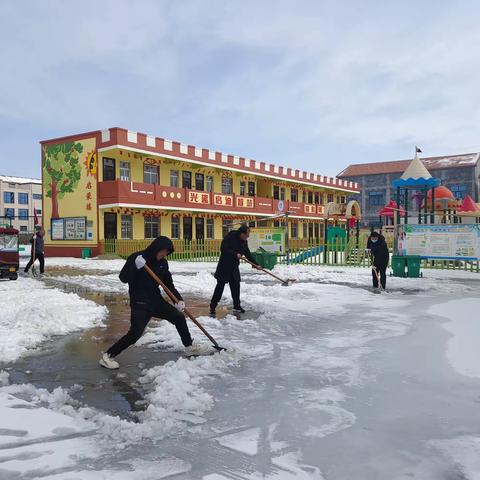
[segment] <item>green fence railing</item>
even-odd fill
[[[367,251],[367,235],[360,235],[358,239],[353,235],[347,243],[344,238],[329,242],[325,242],[321,239],[292,239],[290,242],[288,255],[279,255],[277,263],[295,265],[369,267],[372,263]],[[220,255],[221,240],[173,240],[175,251],[169,258],[173,260],[198,262],[217,261]],[[143,250],[150,244],[152,240],[137,240],[107,239],[102,242],[102,251],[106,254],[114,254],[124,258],[137,251]],[[480,261],[423,260],[420,266],[424,269],[438,269],[475,272],[480,273]],[[387,238],[387,243],[391,252],[393,248],[392,239]]]

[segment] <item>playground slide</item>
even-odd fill
[[[319,255],[323,250],[323,246],[317,246],[303,252],[290,260],[291,263],[301,263],[305,261],[307,259],[313,256]]]

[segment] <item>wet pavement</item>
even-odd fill
[[[158,442],[146,441],[111,454],[108,463],[122,469],[122,461],[137,457],[154,462],[166,456],[181,460],[187,466],[183,471],[168,477],[175,480],[207,480],[274,478],[278,479],[377,480],[466,480],[461,468],[438,453],[428,442],[466,435],[479,435],[480,380],[459,375],[447,362],[445,355],[449,334],[441,327],[443,319],[428,314],[428,308],[448,299],[415,291],[398,289],[383,297],[387,301],[407,300],[401,314],[416,320],[403,334],[383,330],[381,312],[372,320],[372,305],[350,305],[340,319],[332,312],[312,311],[309,323],[302,314],[291,316],[286,324],[270,326],[268,317],[259,317],[259,328],[264,336],[260,341],[273,346],[272,354],[244,360],[232,375],[210,381],[208,389],[215,397],[215,407],[205,415],[206,424],[168,437]],[[142,370],[177,359],[180,354],[143,347],[132,348],[122,353],[122,371],[109,371],[98,367],[99,352],[107,348],[129,328],[129,300],[123,295],[98,294],[64,283],[63,288],[107,306],[110,313],[105,327],[53,339],[42,346],[41,350],[17,362],[9,369],[12,383],[27,382],[46,388],[82,386],[72,390],[71,396],[84,404],[135,421],[135,413],[145,408],[146,385],[137,382]],[[208,299],[188,296],[188,303],[195,315],[207,315]],[[258,342],[260,338],[245,329],[245,341]],[[91,469],[102,468],[103,458],[88,465]],[[478,281],[461,280],[464,285],[478,287]],[[265,312],[248,312],[248,318],[258,317]],[[368,290],[364,286],[346,285],[350,288]],[[341,402],[333,400],[338,389]],[[372,337],[367,343],[361,339],[368,334]],[[222,308],[219,316],[224,317],[228,309]],[[59,287],[47,277],[44,282]],[[338,343],[329,345],[330,338]]]

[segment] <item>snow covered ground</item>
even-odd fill
[[[0,423],[0,478],[97,479],[154,479],[165,478],[205,480],[244,479],[396,479],[479,478],[478,452],[480,429],[466,421],[478,405],[469,397],[480,385],[478,342],[479,275],[462,272],[426,271],[423,279],[388,278],[388,293],[378,295],[370,290],[370,269],[298,266],[278,266],[274,273],[299,280],[286,288],[243,265],[242,299],[248,311],[240,320],[231,314],[216,320],[202,315],[198,318],[228,352],[191,360],[181,357],[181,344],[175,329],[166,322],[153,321],[139,344],[160,359],[166,352],[179,354],[177,359],[141,370],[138,382],[145,390],[145,410],[137,412],[132,421],[76,401],[72,394],[83,385],[46,391],[31,384],[11,384],[7,371],[0,374],[0,416],[6,419]],[[117,280],[123,260],[70,259],[47,259],[47,269],[54,267],[45,283],[30,279],[0,283],[1,360],[10,362],[40,347],[46,339],[109,321],[104,307],[45,284],[86,287],[91,291],[126,294],[126,287]],[[215,284],[213,263],[170,262],[178,290],[207,303]],[[204,341],[200,332],[192,325],[194,338]],[[222,304],[231,304],[227,290]],[[114,378],[122,381],[122,370]],[[443,394],[450,411],[442,403]]]

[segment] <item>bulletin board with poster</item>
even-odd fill
[[[397,237],[398,253],[401,255],[417,255],[423,258],[428,259],[459,260],[480,260],[480,225],[476,224],[470,224],[464,225],[460,224],[454,225],[441,224],[439,225],[403,225],[398,228]]]
[[[261,248],[270,253],[283,254],[285,251],[285,230],[282,228],[251,228],[250,235],[248,242],[250,251],[254,252]]]
[[[64,217],[66,218],[52,219],[51,222],[51,234],[52,240],[83,241],[87,239],[87,217]]]

